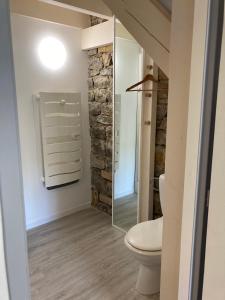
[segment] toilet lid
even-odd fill
[[[129,244],[134,247],[140,250],[147,251],[161,251],[162,247],[162,233],[163,223],[163,219],[161,216],[161,218],[154,220],[140,223],[131,228],[126,235],[126,239]]]

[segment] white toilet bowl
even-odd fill
[[[149,295],[157,293],[160,291],[160,277],[161,261],[162,239],[163,221],[163,217],[155,220],[140,223],[131,228],[127,233],[124,240],[125,244],[140,264],[138,276],[136,286],[137,291],[144,295]],[[162,208],[163,208],[164,194],[164,184],[165,176],[161,175],[159,179],[160,193],[160,199]]]
[[[156,220],[140,223],[131,228],[126,235],[124,240],[126,245],[140,264],[139,269],[138,280],[137,278],[136,288],[141,294],[148,295],[157,293],[160,289],[160,279],[161,257],[162,233],[163,220],[164,219],[160,218]]]

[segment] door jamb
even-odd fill
[[[20,150],[18,126],[18,119],[14,70],[10,22],[9,0],[2,0],[0,3],[0,38],[1,42],[0,59],[0,89],[1,93],[0,110],[0,138],[1,142],[0,159],[0,190],[1,188],[0,199],[2,212],[3,234],[5,253],[5,259],[7,276],[9,293],[10,300],[30,300],[29,285],[29,280],[28,261],[27,248],[23,194]]]
[[[224,0],[209,0],[208,19],[207,30],[206,47],[205,66],[203,84],[203,92],[201,118],[199,155],[197,179],[196,187],[195,212],[193,234],[193,244],[191,264],[190,285],[189,298],[192,300],[197,300],[202,298],[203,283],[204,277],[205,252],[207,231],[208,209],[211,178],[211,173],[215,124],[217,101],[217,97],[218,83],[220,60],[222,40],[223,26]]]

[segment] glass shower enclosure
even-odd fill
[[[140,137],[139,132],[140,128],[141,100],[140,95],[136,92],[126,92],[126,89],[133,84],[141,80],[142,72],[142,49],[136,41],[118,20],[115,20],[114,62],[114,169],[113,192],[113,225],[125,231],[129,230],[133,226],[137,223],[138,213],[139,191],[139,159]]]

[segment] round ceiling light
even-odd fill
[[[66,50],[62,42],[59,40],[53,37],[47,37],[43,39],[42,39],[38,47],[38,52],[41,63],[46,67],[54,71],[60,69],[65,63],[67,55]]]

